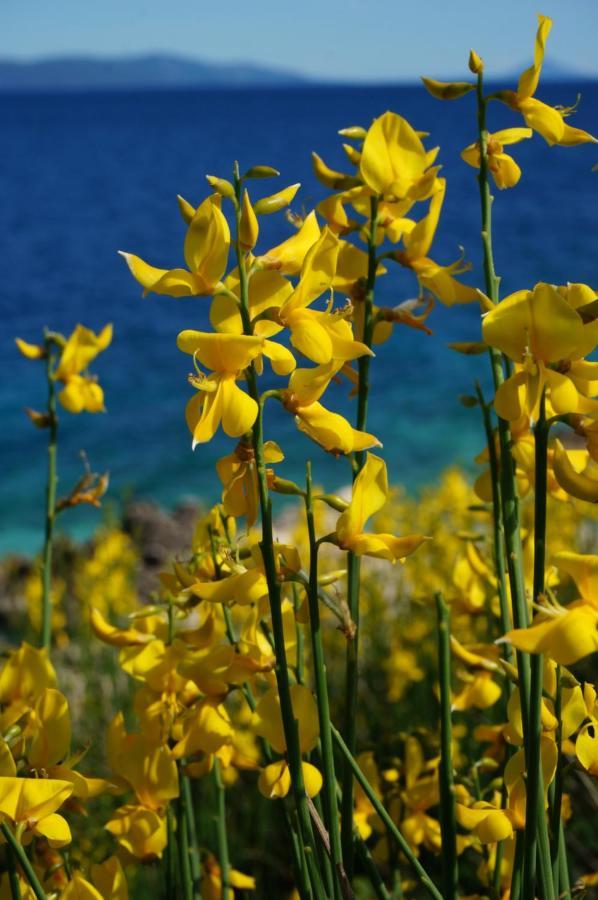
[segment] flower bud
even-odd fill
[[[422,82],[430,94],[437,99],[444,100],[452,100],[460,98],[474,89],[475,85],[468,82],[443,82],[422,77]]]
[[[332,508],[341,513],[347,509],[349,505],[347,501],[336,495],[330,494],[319,494],[315,495],[314,499],[324,502]]]
[[[256,179],[274,177],[280,176],[280,172],[276,169],[270,166],[264,165],[257,165],[249,168],[245,173],[243,177],[245,179],[251,178]]]
[[[207,174],[206,179],[213,189],[222,196],[231,199],[233,198],[235,194],[233,185],[225,179],[220,178]]]
[[[177,195],[177,200],[181,216],[185,222],[189,225],[194,217],[196,211],[194,207],[180,195]]]
[[[338,131],[338,135],[351,139],[364,140],[367,135],[367,130],[360,126],[352,126],[345,128]]]
[[[19,351],[25,358],[33,360],[36,359],[44,359],[47,355],[46,348],[42,345],[37,345],[29,343],[19,338],[15,338],[16,345]]]
[[[483,72],[483,61],[481,57],[471,48],[469,57],[468,66],[470,70],[473,74],[479,74]]]
[[[243,194],[242,203],[241,216],[239,228],[239,241],[242,247],[246,250],[251,250],[256,245],[259,233],[259,224],[246,189]]]
[[[300,182],[288,187],[283,190],[272,195],[267,196],[257,201],[254,205],[254,210],[257,215],[261,215],[270,214],[278,211],[291,203],[300,186]]]
[[[280,478],[274,473],[274,470],[268,468],[266,471],[268,487],[272,491],[286,495],[304,496],[305,492],[296,484],[292,481]]]
[[[321,587],[325,587],[330,585],[334,583],[340,579],[346,577],[347,569],[339,569],[318,577],[318,583]]]

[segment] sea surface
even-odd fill
[[[168,506],[192,497],[214,502],[220,494],[213,463],[235,443],[223,436],[193,451],[183,412],[190,390],[186,381],[191,361],[176,349],[175,338],[182,328],[207,328],[209,302],[205,297],[181,300],[152,296],[144,299],[116,250],[129,250],[162,267],[181,265],[184,227],[177,210],[177,192],[197,204],[207,193],[205,173],[227,177],[236,158],[243,169],[254,164],[271,164],[283,172],[280,179],[254,184],[254,198],[299,180],[303,184],[293,208],[310,210],[325,193],[312,174],[309,151],[317,150],[332,167],[347,169],[337,129],[354,124],[365,125],[388,108],[401,113],[419,130],[430,131],[428,146],[441,145],[439,159],[449,184],[432,257],[448,264],[463,250],[474,267],[464,279],[481,287],[479,205],[475,172],[459,159],[460,150],[476,138],[473,97],[456,102],[437,102],[418,87],[304,87],[291,90],[154,92],[0,96],[3,137],[0,155],[0,253],[2,257],[0,385],[0,551],[32,552],[41,545],[46,433],[32,428],[23,407],[43,408],[45,384],[41,365],[24,360],[13,345],[15,335],[35,343],[45,326],[68,333],[79,322],[96,329],[114,322],[114,345],[93,364],[106,392],[107,415],[60,416],[59,493],[64,493],[82,471],[81,450],[85,450],[93,470],[111,472],[110,494],[115,502],[127,496],[150,497]],[[379,348],[372,366],[373,385],[369,427],[382,441],[391,477],[411,490],[434,479],[451,463],[469,466],[483,443],[478,411],[461,406],[458,395],[471,393],[475,377],[487,384],[487,358],[459,356],[447,348],[447,342],[480,338],[479,308],[437,306],[429,320],[433,335],[397,327],[392,341]],[[596,145],[552,149],[539,136],[511,148],[524,173],[518,189],[497,193],[494,209],[495,256],[504,294],[537,282],[598,281],[595,225],[598,193]],[[348,482],[347,462],[325,454],[297,432],[290,416],[272,404],[267,417],[267,435],[279,441],[288,457],[279,472],[302,480],[305,455],[312,455],[316,479],[332,491]],[[550,102],[572,105],[579,87],[583,98],[574,123],[597,133],[598,83],[582,85],[546,85],[540,96]],[[402,270],[379,280],[378,303],[393,305],[416,294],[412,275]],[[263,221],[263,250],[284,238],[290,230],[282,214]],[[62,523],[83,536],[99,518],[94,510],[76,510]],[[490,129],[522,124],[516,115],[496,103],[490,110]],[[325,401],[352,415],[351,402],[338,390]]]

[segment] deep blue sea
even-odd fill
[[[481,286],[478,197],[474,171],[460,160],[459,151],[476,137],[472,96],[457,103],[438,103],[418,87],[312,87],[288,90],[125,93],[0,96],[2,124],[0,231],[3,276],[0,303],[2,322],[1,383],[0,550],[32,551],[41,544],[46,433],[33,429],[22,408],[44,406],[42,367],[21,358],[13,343],[14,335],[36,342],[45,325],[68,333],[78,321],[97,329],[110,320],[115,326],[114,344],[93,366],[105,388],[108,415],[60,416],[60,490],[64,493],[81,471],[80,449],[85,448],[94,471],[111,470],[111,497],[135,494],[169,505],[190,497],[216,501],[220,488],[212,466],[234,443],[223,436],[193,452],[182,412],[190,390],[185,380],[191,364],[175,347],[178,330],[207,327],[208,299],[143,298],[116,250],[125,249],[165,268],[181,264],[184,229],[175,200],[177,192],[196,204],[206,193],[205,173],[228,177],[234,158],[244,168],[261,162],[281,169],[281,179],[255,185],[253,197],[300,180],[303,186],[293,206],[311,208],[325,193],[311,172],[310,150],[317,150],[332,167],[346,168],[337,129],[354,124],[365,124],[388,108],[406,116],[417,129],[431,132],[428,146],[438,145],[449,189],[432,257],[445,264],[457,258],[461,245],[474,265],[468,282]],[[466,358],[449,351],[447,341],[479,339],[479,310],[475,307],[437,307],[429,320],[432,336],[401,327],[374,360],[370,428],[381,438],[392,478],[412,489],[435,478],[449,463],[469,464],[482,443],[477,411],[465,409],[458,400],[487,369],[486,357]],[[597,281],[596,219],[598,175],[590,170],[597,160],[596,145],[551,149],[537,136],[512,148],[524,172],[519,188],[498,194],[494,209],[496,259],[504,293],[542,281]],[[306,453],[313,456],[316,479],[332,490],[348,482],[347,462],[329,457],[296,432],[291,417],[271,405],[267,433],[281,443],[288,457],[280,472],[300,480]],[[395,272],[379,281],[378,301],[392,305],[415,294],[411,274]],[[579,85],[583,99],[574,123],[597,133],[598,84]],[[263,220],[263,249],[284,238],[289,229],[282,215]],[[546,85],[541,98],[567,106],[574,102],[578,85]],[[76,511],[68,516],[71,529],[83,535],[98,518],[94,511]],[[523,123],[498,103],[490,112],[491,129]],[[331,404],[350,412],[349,403],[338,393]]]

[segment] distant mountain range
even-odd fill
[[[219,64],[165,54],[156,54],[116,57],[67,56],[28,61],[0,59],[0,91],[88,90],[101,89],[129,90],[163,88],[284,86],[299,85],[309,82],[305,76],[286,70],[272,68],[251,63],[237,63]]]
[[[107,57],[77,56],[63,56],[27,61],[0,58],[0,92],[179,89],[184,88],[220,88],[285,87],[312,84],[323,81],[290,70],[274,68],[253,63],[214,63],[163,53]],[[556,82],[576,81],[580,82],[592,80],[588,74],[574,72],[557,63],[548,61],[543,70],[542,80]],[[516,72],[496,80],[513,83],[526,65],[522,65]]]

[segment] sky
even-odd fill
[[[548,59],[579,74],[598,75],[595,49],[598,32],[598,0],[385,0],[148,0],[2,0],[0,16],[0,57],[27,59],[66,54],[116,55],[163,51],[216,62],[250,61],[297,71],[318,78],[352,81],[389,81],[414,79],[422,72],[441,78],[463,74],[471,45],[484,57],[487,69],[497,75],[513,73],[531,61],[537,11],[552,16],[556,22],[549,40]]]

